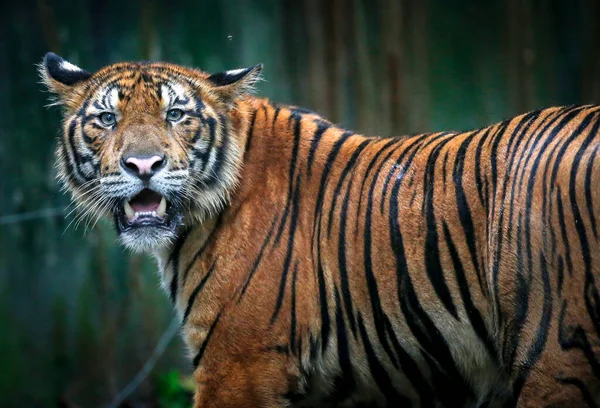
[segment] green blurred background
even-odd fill
[[[110,223],[101,222],[94,228],[67,226],[73,217],[63,217],[69,198],[60,192],[54,177],[52,156],[60,119],[59,110],[44,108],[47,96],[39,84],[35,64],[50,50],[91,71],[120,60],[159,59],[215,71],[265,63],[265,81],[259,85],[259,94],[283,102],[308,107],[345,126],[369,134],[397,134],[436,130],[459,130],[482,126],[524,111],[549,105],[598,102],[600,98],[600,7],[597,0],[496,0],[492,1],[442,0],[356,0],[116,1],[78,1],[21,0],[2,3],[0,19],[0,407],[84,407],[107,406],[151,357],[164,330],[169,346],[123,406],[184,406],[189,403],[185,379],[191,370],[181,340],[167,330],[174,314],[159,286],[152,259],[128,254],[117,246]]]

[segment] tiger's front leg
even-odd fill
[[[291,379],[285,369],[285,362],[278,358],[265,358],[265,356],[222,356],[207,357],[194,373],[196,383],[195,408],[231,408],[258,407],[273,408],[290,406],[287,397],[289,391]]]
[[[286,407],[290,405],[290,398],[297,394],[301,380],[297,361],[286,345],[287,338],[277,325],[268,330],[267,326],[240,311],[235,314],[226,314],[214,320],[212,325],[206,327],[193,319],[186,331],[186,342],[190,348],[193,365],[195,366],[194,377],[196,383],[195,408],[251,408],[269,408]]]

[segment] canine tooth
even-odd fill
[[[124,210],[128,219],[132,219],[136,214],[131,206],[128,201],[125,201],[124,208]]]
[[[156,216],[161,217],[161,218],[164,217],[166,210],[167,202],[166,204],[166,199],[163,197],[162,197],[158,208],[157,208],[155,212]]]

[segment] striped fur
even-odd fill
[[[71,104],[57,157],[67,187],[75,192],[87,179],[109,177],[97,163],[116,161],[119,149],[81,133],[86,128],[73,118],[100,92],[115,85],[123,120],[140,115],[147,89],[179,88],[190,100],[188,132],[164,132],[164,143],[183,145],[183,149],[166,151],[180,162],[179,170],[194,182],[203,172],[194,169],[194,157],[208,157],[217,179],[201,184],[191,196],[181,197],[181,221],[171,238],[152,246],[165,286],[182,320],[182,330],[195,370],[197,407],[420,406],[424,407],[595,406],[600,403],[600,295],[596,281],[600,276],[600,245],[597,221],[600,217],[600,162],[595,160],[600,146],[600,106],[574,106],[537,110],[482,129],[463,133],[447,132],[395,138],[367,137],[339,128],[314,113],[251,96],[233,90],[240,78],[211,77],[198,71],[158,64],[115,64],[96,73],[71,95],[59,89],[59,96]],[[190,179],[167,191],[173,198]],[[116,137],[124,141],[125,121]],[[121,84],[135,78],[129,87]]]

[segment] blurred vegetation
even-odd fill
[[[214,71],[264,63],[266,81],[260,84],[259,93],[276,100],[308,107],[345,126],[368,134],[394,134],[478,127],[533,108],[561,104],[598,102],[600,94],[600,6],[596,0],[492,0],[486,2],[461,0],[316,0],[146,1],[114,0],[78,1],[23,0],[3,3],[0,19],[0,275],[0,407],[103,406],[111,401],[142,367],[174,314],[159,287],[152,259],[126,254],[117,244],[109,222],[101,222],[94,228],[66,228],[72,217],[66,219],[59,211],[48,211],[48,216],[18,221],[3,216],[66,207],[69,199],[59,191],[54,176],[52,156],[61,113],[43,108],[47,98],[38,82],[35,64],[50,50],[90,71],[120,60],[161,59]],[[185,376],[191,372],[180,338],[174,339],[149,377],[136,391],[127,406],[189,406],[189,387]]]
[[[167,373],[159,376],[156,383],[158,396],[159,396],[158,401],[159,406],[177,408],[191,407],[194,388],[194,383],[190,377],[183,377],[178,371],[172,370]]]

